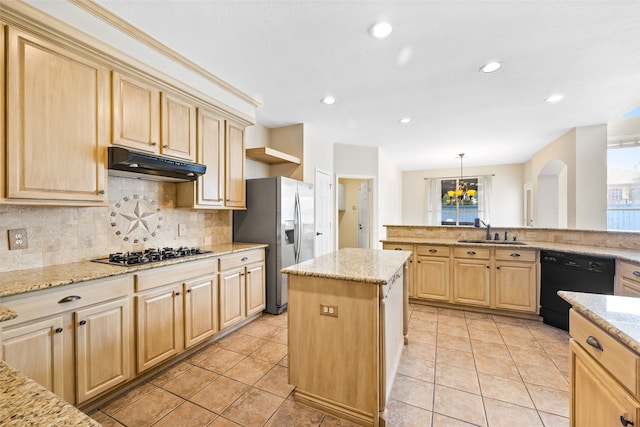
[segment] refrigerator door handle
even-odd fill
[[[300,250],[301,232],[302,228],[301,225],[300,204],[299,200],[299,196],[296,192],[295,199],[295,214],[294,212],[295,220],[295,233],[297,233],[297,239],[295,239],[294,248],[294,258],[296,265],[299,261]]]

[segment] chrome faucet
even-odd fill
[[[485,223],[484,221],[480,220],[480,221],[483,225],[487,227],[486,231],[486,235],[485,239],[488,240],[492,240],[491,232],[491,228],[490,224]]]

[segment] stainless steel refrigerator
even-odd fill
[[[241,242],[265,243],[269,245],[266,251],[266,313],[279,314],[287,310],[287,276],[280,273],[281,269],[312,258],[314,254],[314,185],[284,177],[270,177],[268,178],[250,179],[246,181],[246,195],[247,209],[233,211],[233,241]]]

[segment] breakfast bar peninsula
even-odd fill
[[[288,311],[289,383],[296,387],[295,400],[366,426],[384,426],[387,402],[398,366],[403,346],[407,342],[408,292],[407,288],[406,261],[412,252],[347,248],[283,269],[282,272],[288,274]]]

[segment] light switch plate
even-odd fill
[[[12,229],[8,230],[9,240],[9,250],[26,249],[28,248],[27,231],[24,227],[20,229]]]

